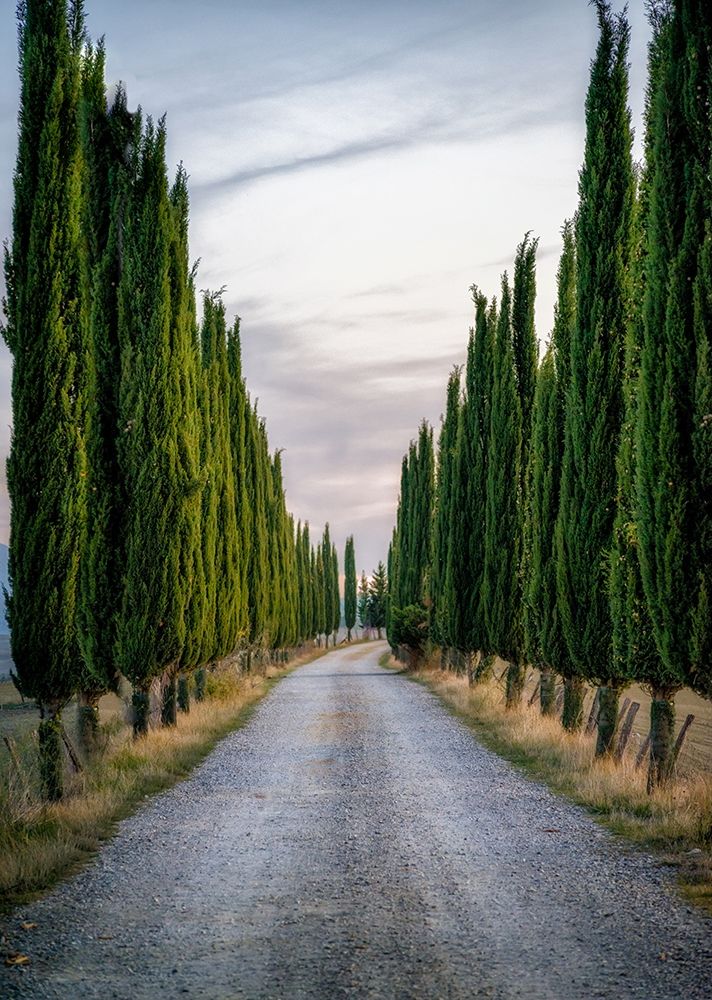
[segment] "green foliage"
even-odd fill
[[[538,348],[535,327],[536,272],[536,255],[538,247],[538,239],[532,239],[528,232],[517,249],[515,260],[512,312],[512,350],[521,415],[522,427],[520,474],[524,477],[528,464],[528,452],[531,429],[538,359]]]
[[[400,646],[419,654],[423,653],[428,637],[428,613],[423,605],[409,605],[402,609],[393,608],[392,641],[395,646]]]
[[[351,631],[354,627],[356,622],[357,600],[357,585],[356,568],[353,536],[349,536],[346,541],[344,560],[344,572],[345,576],[344,589],[344,617],[349,639],[351,638]]]
[[[709,181],[712,141],[709,118],[711,30],[708,5],[697,0],[679,0],[658,26],[648,99],[647,174],[648,185],[645,224],[645,282],[637,430],[636,498],[639,522],[638,538],[643,586],[660,659],[650,679],[660,686],[677,686],[686,679],[704,693],[710,693],[710,594],[712,426],[709,359],[712,322],[710,227],[712,208]]]
[[[454,508],[458,429],[460,414],[460,394],[461,368],[455,366],[448,379],[446,412],[442,424],[438,447],[437,476],[433,539],[431,581],[430,589],[431,605],[430,609],[431,635],[434,641],[445,646],[451,645],[452,630],[451,619],[455,598],[452,577],[448,578],[448,565],[454,533]]]
[[[210,624],[203,651],[203,663],[220,659],[235,649],[242,637],[241,628],[243,621],[241,558],[232,452],[230,409],[230,379],[227,348],[227,332],[224,306],[219,296],[205,293],[203,301],[203,321],[201,333],[203,374],[205,389],[203,403],[206,483],[204,489],[204,537],[210,537],[210,545],[203,550],[205,565],[210,565],[210,582],[207,620]]]
[[[502,280],[502,292],[494,354],[493,382],[489,426],[486,490],[486,511],[481,601],[487,633],[487,651],[495,652],[504,659],[518,664],[522,646],[520,567],[521,539],[521,507],[519,495],[521,448],[521,410],[515,375],[511,318],[512,297],[506,273]]]
[[[388,583],[386,566],[380,560],[368,586],[368,602],[370,627],[375,628],[380,639],[382,630],[387,626],[387,601]]]
[[[7,475],[12,511],[9,566],[13,594],[7,601],[17,688],[54,715],[75,691],[82,673],[77,627],[80,567],[86,536],[87,500],[86,425],[87,383],[90,370],[88,251],[81,233],[85,219],[82,201],[84,170],[80,139],[81,51],[83,28],[80,6],[54,0],[28,0],[19,7],[21,96],[17,162],[14,181],[13,234],[5,259],[7,324],[2,331],[14,359],[12,386],[13,432]]]
[[[372,628],[371,603],[369,582],[364,571],[363,571],[359,582],[358,599],[358,618],[359,624],[362,629],[367,630]]]
[[[171,283],[174,254],[175,214],[170,201],[165,166],[165,128],[162,121],[157,128],[149,119],[133,150],[134,179],[123,229],[124,241],[119,298],[119,337],[122,363],[118,397],[118,462],[125,500],[123,517],[125,553],[122,598],[117,617],[116,663],[138,689],[145,691],[152,678],[179,662],[186,639],[186,613],[191,585],[181,574],[181,558],[185,537],[192,536],[195,508],[194,455],[185,454],[182,415],[182,365],[191,352],[189,325],[177,322]]]
[[[563,248],[557,276],[558,292],[552,341],[539,369],[534,401],[526,499],[525,526],[524,619],[526,652],[532,662],[551,667],[564,676],[569,674],[567,653],[562,633],[556,598],[556,554],[554,542],[556,520],[558,512],[564,435],[563,424],[568,375],[568,356],[572,329],[575,319],[575,246],[573,224],[567,221],[563,229]]]
[[[621,383],[625,330],[630,291],[628,274],[631,260],[631,218],[633,199],[630,115],[627,107],[629,26],[624,16],[614,16],[607,2],[596,2],[600,32],[586,103],[586,149],[579,182],[580,201],[576,225],[577,263],[577,307],[570,348],[570,374],[565,413],[565,438],[560,507],[556,531],[557,567],[557,600],[572,670],[597,683],[617,684],[622,680],[612,654],[612,628],[607,583],[615,511],[616,461],[623,407]]]

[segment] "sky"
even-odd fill
[[[247,386],[267,421],[271,446],[282,448],[288,507],[318,533],[327,519],[342,555],[346,534],[355,535],[357,569],[370,572],[386,554],[396,510],[401,458],[423,417],[439,429],[449,369],[463,361],[473,310],[469,288],[474,282],[490,296],[498,293],[502,270],[512,270],[515,248],[528,230],[539,238],[537,332],[542,345],[551,331],[561,226],[575,211],[584,137],[584,99],[597,35],[595,11],[583,0],[262,0],[258,3],[235,0],[86,0],[89,34],[107,39],[107,83],[125,82],[130,107],[141,106],[146,114],[167,115],[169,170],[183,161],[191,180],[191,257],[199,260],[198,289],[222,289],[229,316],[240,315]],[[0,238],[10,235],[18,92],[13,3],[0,4]],[[631,107],[639,157],[648,32],[643,0],[631,0]],[[3,343],[0,353],[0,541],[7,542],[9,514],[4,468],[10,440],[10,358]]]

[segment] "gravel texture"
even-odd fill
[[[226,738],[188,780],[146,803],[81,874],[7,920],[4,929],[12,946],[31,955],[29,968],[0,971],[2,998],[209,998],[444,998],[640,998],[644,1000],[712,998],[712,921],[677,898],[671,874],[655,859],[622,845],[577,808],[560,800],[486,749],[423,688],[377,666],[382,643],[337,651],[287,676],[268,696],[246,727]],[[20,920],[36,921],[37,930],[19,931]]]

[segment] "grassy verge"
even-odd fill
[[[431,668],[425,668],[410,676],[436,694],[448,709],[471,728],[483,744],[511,762],[528,775],[547,784],[551,789],[585,808],[605,826],[633,843],[655,852],[677,869],[684,894],[712,911],[712,775],[707,771],[687,769],[669,788],[647,795],[645,769],[635,770],[633,756],[625,757],[621,764],[594,760],[594,736],[567,734],[556,719],[542,717],[536,706],[529,708],[525,702],[515,711],[505,711],[502,687],[493,679],[470,689],[466,678]],[[385,653],[380,665],[400,669],[400,664]]]
[[[41,802],[36,793],[34,731],[17,744],[23,773],[9,766],[0,771],[0,912],[37,896],[84,864],[113,832],[118,821],[134,812],[145,799],[185,778],[223,736],[245,724],[258,704],[280,677],[296,667],[325,654],[325,650],[313,650],[282,668],[270,668],[265,676],[240,676],[229,670],[210,675],[207,700],[192,704],[190,714],[180,715],[176,728],[152,730],[145,739],[134,742],[127,725],[114,710],[103,724],[105,750],[70,781],[64,801],[49,805]]]

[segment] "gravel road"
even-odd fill
[[[12,945],[31,954],[31,967],[0,971],[0,997],[137,1000],[190,997],[223,1000],[243,998],[555,998],[559,1000],[600,997],[656,1000],[712,998],[712,921],[676,898],[670,872],[649,856],[626,848],[575,807],[566,804],[486,750],[425,689],[377,666],[383,643],[336,651],[281,680],[245,728],[226,738],[188,780],[146,803],[80,875],[5,922]],[[36,931],[19,931],[20,919],[38,923]]]

